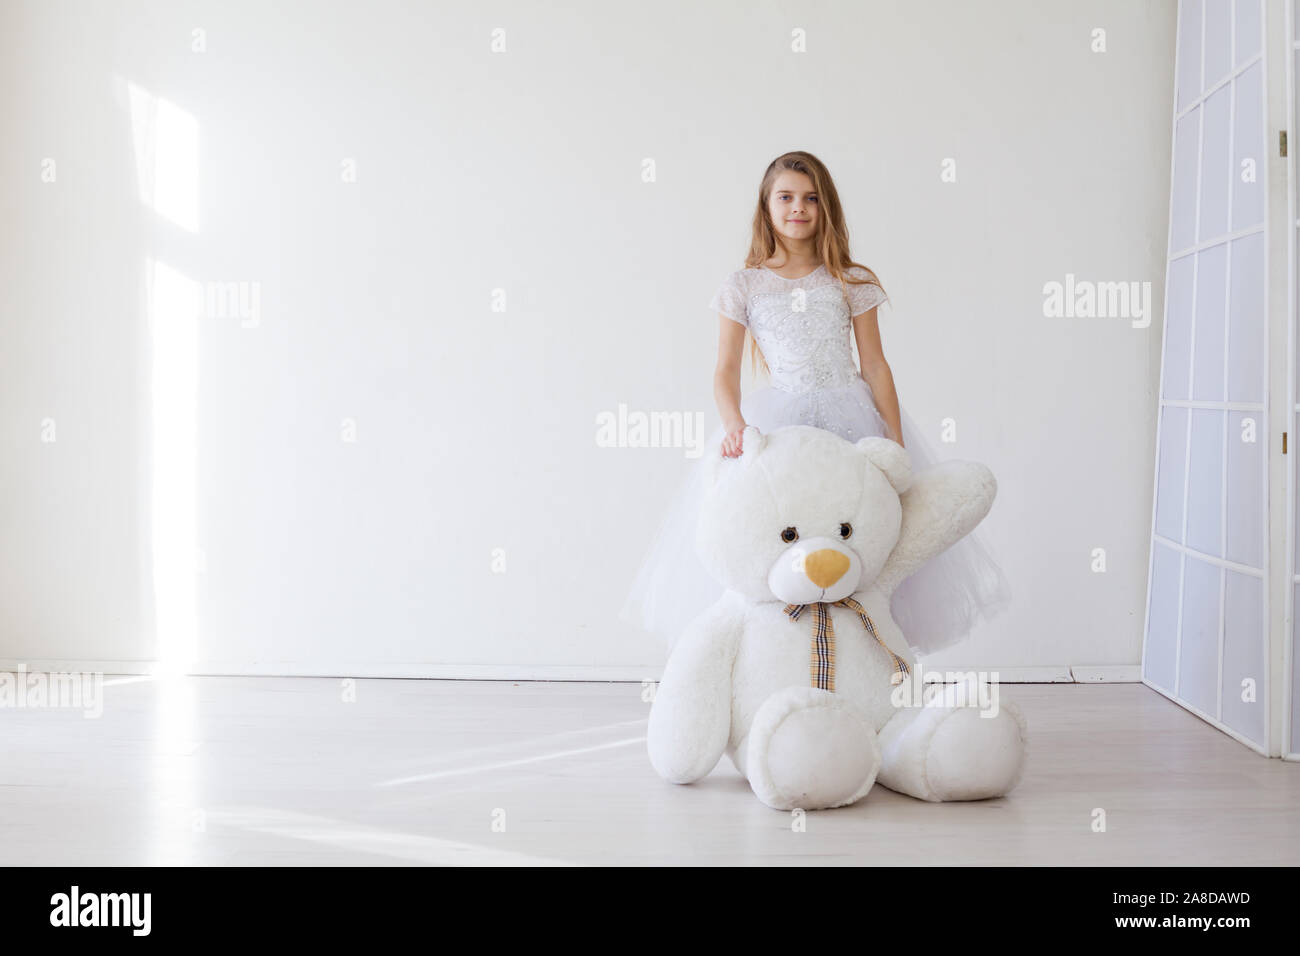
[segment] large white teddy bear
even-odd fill
[[[846,806],[864,797],[877,780],[890,789],[929,801],[972,800],[1004,795],[1018,783],[1023,770],[1026,724],[1015,703],[962,692],[961,684],[921,684],[910,649],[890,612],[890,596],[909,574],[975,528],[991,508],[997,485],[989,468],[974,462],[946,461],[913,477],[906,449],[891,440],[873,436],[854,443],[810,426],[792,426],[764,435],[748,427],[739,458],[723,458],[715,448],[706,461],[710,485],[698,527],[696,546],[705,565],[726,588],[721,598],[687,627],[674,647],[653,701],[648,724],[648,752],[656,772],[672,783],[691,783],[709,774],[725,751],[764,804],[782,810]]]

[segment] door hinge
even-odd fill
[[[1284,130],[1280,132],[1279,139],[1279,156],[1284,157],[1288,156],[1287,147],[1287,132]]]
[[[1287,454],[1287,432],[1284,431],[1282,437],[1282,454]]]

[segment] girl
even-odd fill
[[[739,456],[745,427],[752,424],[762,432],[793,424],[813,425],[852,441],[868,436],[886,436],[908,449],[914,473],[933,465],[937,459],[899,404],[891,372],[882,351],[875,309],[888,298],[874,273],[850,260],[844,216],[828,170],[815,156],[802,151],[783,154],[770,164],[761,182],[747,267],[728,276],[709,304],[719,314],[720,334],[714,393],[723,424],[711,441],[720,441],[723,456]],[[991,617],[1007,604],[1010,589],[1001,570],[974,533],[926,563],[895,592],[890,608],[905,637],[918,654],[930,653],[962,640],[980,616]],[[703,469],[696,465],[680,489],[619,616],[673,641],[688,622],[719,597],[720,590],[693,553],[694,514],[703,493]],[[751,362],[769,373],[770,384],[740,399],[740,370],[745,337],[750,337]],[[861,371],[852,360],[851,328]]]

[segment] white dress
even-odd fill
[[[801,278],[789,279],[761,266],[732,272],[710,301],[710,308],[750,329],[770,369],[770,384],[741,398],[744,421],[765,433],[784,425],[801,424],[823,428],[851,441],[874,435],[889,437],[868,385],[854,364],[850,319],[888,300],[878,285],[840,283],[822,266]],[[930,653],[963,640],[980,617],[991,618],[1010,602],[1008,579],[975,532],[927,562],[898,588],[891,602],[892,614],[916,654]],[[702,459],[690,464],[619,615],[672,643],[691,620],[720,596],[721,586],[707,573],[694,551],[695,512],[704,492]],[[905,411],[900,410],[902,437],[916,473],[940,460]],[[709,442],[720,443],[724,432],[719,425]],[[866,271],[854,266],[850,274],[866,277]]]

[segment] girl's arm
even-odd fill
[[[898,398],[891,370],[884,356],[877,320],[877,309],[873,308],[853,317],[853,328],[858,349],[862,376],[870,387],[878,410],[891,431],[889,437],[903,446]]]
[[[746,425],[740,410],[740,376],[746,328],[735,321],[720,314],[720,331],[717,363],[714,379],[714,391],[715,401],[723,423],[725,433],[722,445],[722,454],[726,457],[736,457],[741,453],[743,432]]]

